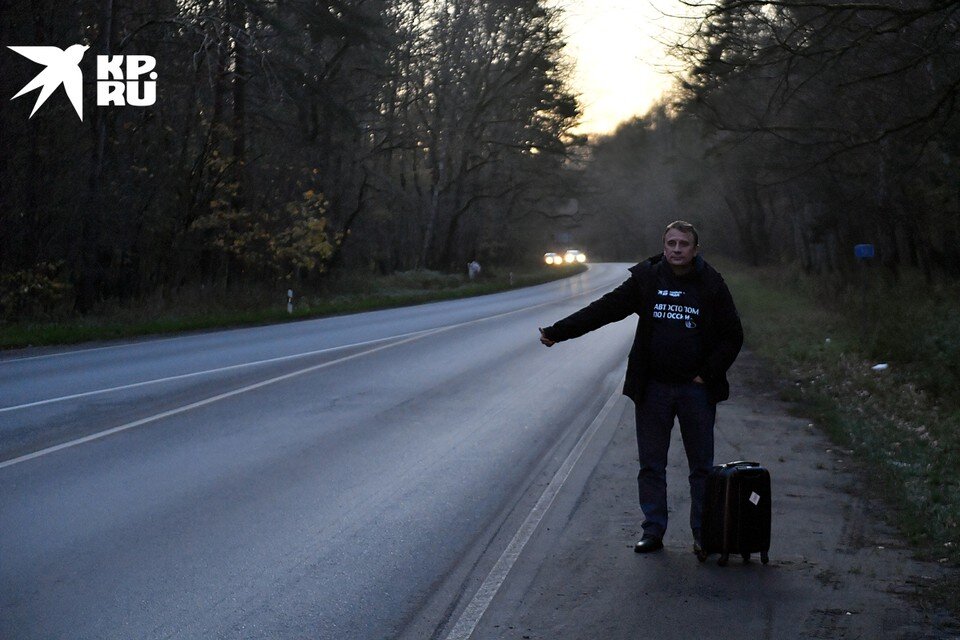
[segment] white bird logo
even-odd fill
[[[33,61],[47,67],[19,91],[11,100],[21,96],[37,88],[43,87],[30,115],[31,118],[38,109],[62,83],[69,99],[81,120],[83,120],[82,88],[83,80],[79,65],[88,47],[87,45],[74,44],[65,50],[51,46],[9,46],[8,48]]]

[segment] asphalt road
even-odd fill
[[[540,346],[536,327],[552,323],[624,280],[626,265],[593,265],[587,273],[567,280],[492,296],[304,322],[48,352],[30,351],[0,355],[0,638],[385,638],[448,624],[452,607],[502,549],[620,381],[635,322],[620,322],[553,350]]]

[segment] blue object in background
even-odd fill
[[[870,244],[858,244],[854,246],[855,252],[855,256],[859,259],[867,259],[874,258],[875,254],[874,245]]]

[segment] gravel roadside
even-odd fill
[[[689,506],[685,460],[678,428],[674,429],[667,479],[672,518],[662,552],[646,555],[633,554],[632,545],[639,536],[641,517],[636,501],[636,450],[632,403],[610,414],[612,438],[595,467],[578,483],[570,483],[522,554],[471,637],[539,639],[577,638],[630,639],[753,638],[876,638],[906,640],[960,638],[960,623],[946,612],[929,606],[916,595],[954,569],[916,559],[880,517],[882,506],[870,496],[854,465],[806,419],[791,416],[788,405],[778,400],[758,360],[746,351],[731,371],[733,396],[718,408],[716,460],[755,459],[770,468],[773,492],[773,539],[768,566],[731,557],[730,566],[718,567],[715,555],[701,565],[693,554],[687,522]]]

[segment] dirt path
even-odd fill
[[[641,517],[636,502],[636,451],[632,403],[610,417],[618,422],[610,444],[585,482],[567,488],[577,493],[545,520],[477,628],[473,638],[586,638],[609,639],[788,638],[899,639],[960,638],[960,625],[944,611],[928,610],[913,595],[947,571],[942,565],[914,560],[891,529],[880,522],[877,503],[864,497],[863,484],[845,458],[809,421],[794,417],[767,387],[759,361],[745,352],[732,371],[734,394],[718,411],[716,460],[757,459],[770,468],[773,485],[773,542],[768,566],[733,558],[727,568],[718,567],[715,556],[702,565],[692,553],[687,521],[689,505],[684,457],[678,429],[674,429],[668,474],[671,521],[663,553],[636,555],[631,548],[639,534]]]

